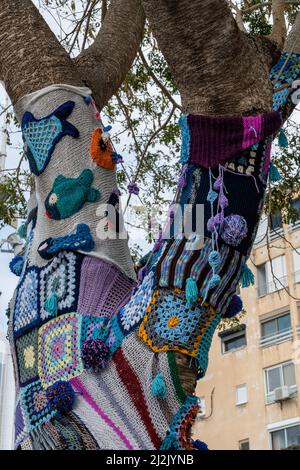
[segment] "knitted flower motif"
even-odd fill
[[[247,235],[248,231],[248,227],[245,218],[237,214],[233,214],[226,217],[225,218],[221,227],[221,236],[224,242],[232,246],[238,246]]]
[[[35,355],[34,348],[31,344],[30,346],[26,347],[23,354],[24,354],[24,363],[26,368],[28,369],[33,367],[35,363]]]

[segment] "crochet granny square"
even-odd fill
[[[27,272],[23,280],[18,287],[18,291],[15,308],[14,315],[13,323],[14,333],[20,334],[22,331],[31,327],[35,324],[38,319],[38,289],[39,285],[38,276],[38,271],[33,268]]]
[[[39,380],[32,383],[21,389],[21,395],[23,407],[26,415],[27,423],[29,430],[31,430],[48,420],[55,415],[56,411],[51,408],[48,402],[46,395],[46,390],[44,390]]]
[[[81,321],[81,317],[75,313],[69,313],[51,320],[39,329],[38,342],[38,367],[39,375],[42,385],[46,388],[58,381],[68,381],[70,378],[75,377],[81,373],[83,369],[83,365],[81,359],[80,343]]]
[[[38,331],[39,330],[35,329],[30,332],[25,334],[16,340],[16,348],[17,352],[18,364],[20,383],[24,384],[34,380],[38,375],[38,368],[37,345]]]
[[[192,306],[188,306],[183,292],[172,291],[168,289],[160,289],[155,291],[142,323],[138,331],[138,335],[156,352],[176,350],[196,358],[201,339],[215,316],[215,312],[211,307],[197,303]]]
[[[54,258],[48,265],[41,269],[40,274],[40,301],[41,305],[40,316],[42,320],[48,319],[51,315],[44,307],[44,303],[54,291],[58,297],[58,313],[60,314],[77,311],[77,302],[79,286],[81,256],[72,252],[66,252],[64,251]]]

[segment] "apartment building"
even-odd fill
[[[299,222],[288,226],[282,224],[280,214],[273,218],[271,231],[267,232],[267,219],[262,219],[249,265],[255,274],[256,284],[240,292],[247,314],[242,318],[238,329],[230,328],[216,332],[210,352],[210,361],[206,376],[197,384],[197,395],[201,397],[202,411],[195,426],[195,435],[209,444],[210,449],[249,450],[270,449],[277,450],[300,445],[300,403],[299,399],[300,387],[300,198],[293,203],[299,214]]]
[[[9,345],[4,333],[0,331],[0,450],[9,450],[13,449],[14,429],[14,417],[15,395],[15,390],[12,360],[10,352]]]

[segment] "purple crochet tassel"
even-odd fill
[[[182,169],[182,171],[179,178],[178,183],[178,187],[182,188],[186,187],[187,183],[187,182],[188,164],[185,164]]]
[[[139,193],[139,188],[137,184],[135,183],[130,183],[127,187],[128,190],[130,194],[138,195]]]

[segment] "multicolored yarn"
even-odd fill
[[[57,176],[50,192],[45,201],[46,214],[50,219],[59,220],[67,218],[71,216],[80,210],[86,202],[95,202],[100,199],[101,193],[96,189],[91,187],[94,178],[92,170],[86,169],[81,172],[78,178],[67,178],[62,175]]]
[[[38,338],[38,370],[41,383],[46,388],[61,380],[66,381],[80,374],[83,370],[83,364],[81,358],[80,336],[81,326],[81,318],[78,314],[70,313],[61,316],[49,321],[39,329]]]
[[[215,312],[211,307],[198,304],[191,306],[186,305],[185,295],[181,292],[173,292],[167,289],[160,289],[155,291],[138,331],[138,336],[151,347],[154,352],[171,351],[178,351],[196,358],[201,340],[208,327],[215,316]]]
[[[27,145],[26,151],[28,158],[31,171],[36,175],[42,174],[49,162],[56,145],[62,137],[69,135],[75,138],[79,138],[79,133],[75,126],[74,126],[65,119],[71,114],[75,105],[74,101],[68,101],[60,106],[51,114],[41,119],[36,119],[31,112],[25,112],[23,116],[21,126],[22,128],[23,138]]]
[[[300,53],[294,53],[284,52],[277,63],[272,68],[270,74],[270,80],[274,83],[273,106],[273,110],[280,110],[283,114],[284,120],[288,112],[290,115],[292,105],[291,100],[291,92],[296,91],[293,87],[295,80],[299,79],[300,71]]]
[[[176,239],[175,218],[170,221],[171,237],[162,244],[162,239],[147,264],[147,274],[130,299],[136,284],[118,240],[102,240],[96,243],[91,256],[79,254],[70,242],[69,228],[88,221],[91,236],[96,241],[95,207],[85,203],[90,197],[83,196],[83,203],[76,212],[62,186],[60,198],[64,203],[58,212],[72,212],[67,222],[53,210],[52,221],[42,216],[41,206],[50,195],[58,173],[76,180],[92,166],[89,154],[91,134],[98,124],[92,99],[86,101],[93,114],[75,92],[73,96],[76,103],[72,119],[81,132],[75,148],[71,139],[64,139],[66,150],[60,144],[61,156],[54,150],[46,172],[37,181],[39,204],[35,229],[28,227],[29,236],[20,283],[11,305],[12,317],[10,336],[12,340],[17,376],[20,386],[16,417],[16,447],[35,449],[182,449],[189,450],[206,448],[203,443],[191,440],[191,427],[199,410],[197,398],[184,395],[176,362],[177,352],[188,355],[198,367],[200,377],[204,376],[208,362],[208,353],[214,332],[223,316],[238,310],[239,302],[234,296],[240,279],[246,284],[252,279],[245,269],[262,206],[270,162],[270,142],[282,123],[280,112],[262,116],[241,118],[186,116],[181,119],[185,140],[182,151],[183,168],[177,194],[179,205],[192,204],[192,217],[196,204],[204,204],[204,243],[202,247],[188,250],[189,237]],[[40,115],[39,105],[48,112],[66,100],[72,89],[61,90],[62,85],[32,101],[28,101],[33,115]],[[104,202],[109,200],[116,186],[114,172],[93,165],[94,188],[101,188]],[[60,250],[47,265],[36,251],[43,240],[65,238]],[[43,308],[52,295],[57,296],[57,308]],[[72,148],[81,155],[73,169]],[[71,198],[80,199],[73,183],[70,187]],[[101,126],[103,143],[109,142],[106,129]],[[230,238],[221,236],[223,226],[229,227]],[[91,189],[90,183],[79,188],[83,195]],[[232,215],[241,217],[232,224],[230,219]],[[247,224],[247,234],[243,222],[243,218]],[[185,296],[186,289],[190,305]]]
[[[59,381],[47,388],[46,392],[46,396],[50,407],[60,413],[65,413],[71,411],[73,407],[74,403],[75,396],[73,388],[69,382]]]
[[[78,224],[76,228],[75,233],[61,237],[57,237],[49,238],[41,243],[38,249],[40,256],[44,259],[51,259],[56,254],[61,251],[66,250],[80,250],[86,252],[92,251],[95,246],[89,227],[85,224]]]
[[[197,397],[193,396],[188,396],[185,402],[175,415],[170,426],[170,428],[163,442],[160,447],[160,450],[192,450],[194,447],[194,443],[190,436],[190,431],[195,421],[200,409]]]
[[[226,243],[232,246],[238,246],[247,235],[248,231],[248,227],[245,218],[237,214],[233,214],[224,218],[223,222],[220,229],[222,239]]]
[[[84,365],[86,369],[91,369],[97,372],[106,366],[108,361],[109,353],[109,348],[104,341],[98,338],[90,338],[85,341],[82,348],[82,358]]]

